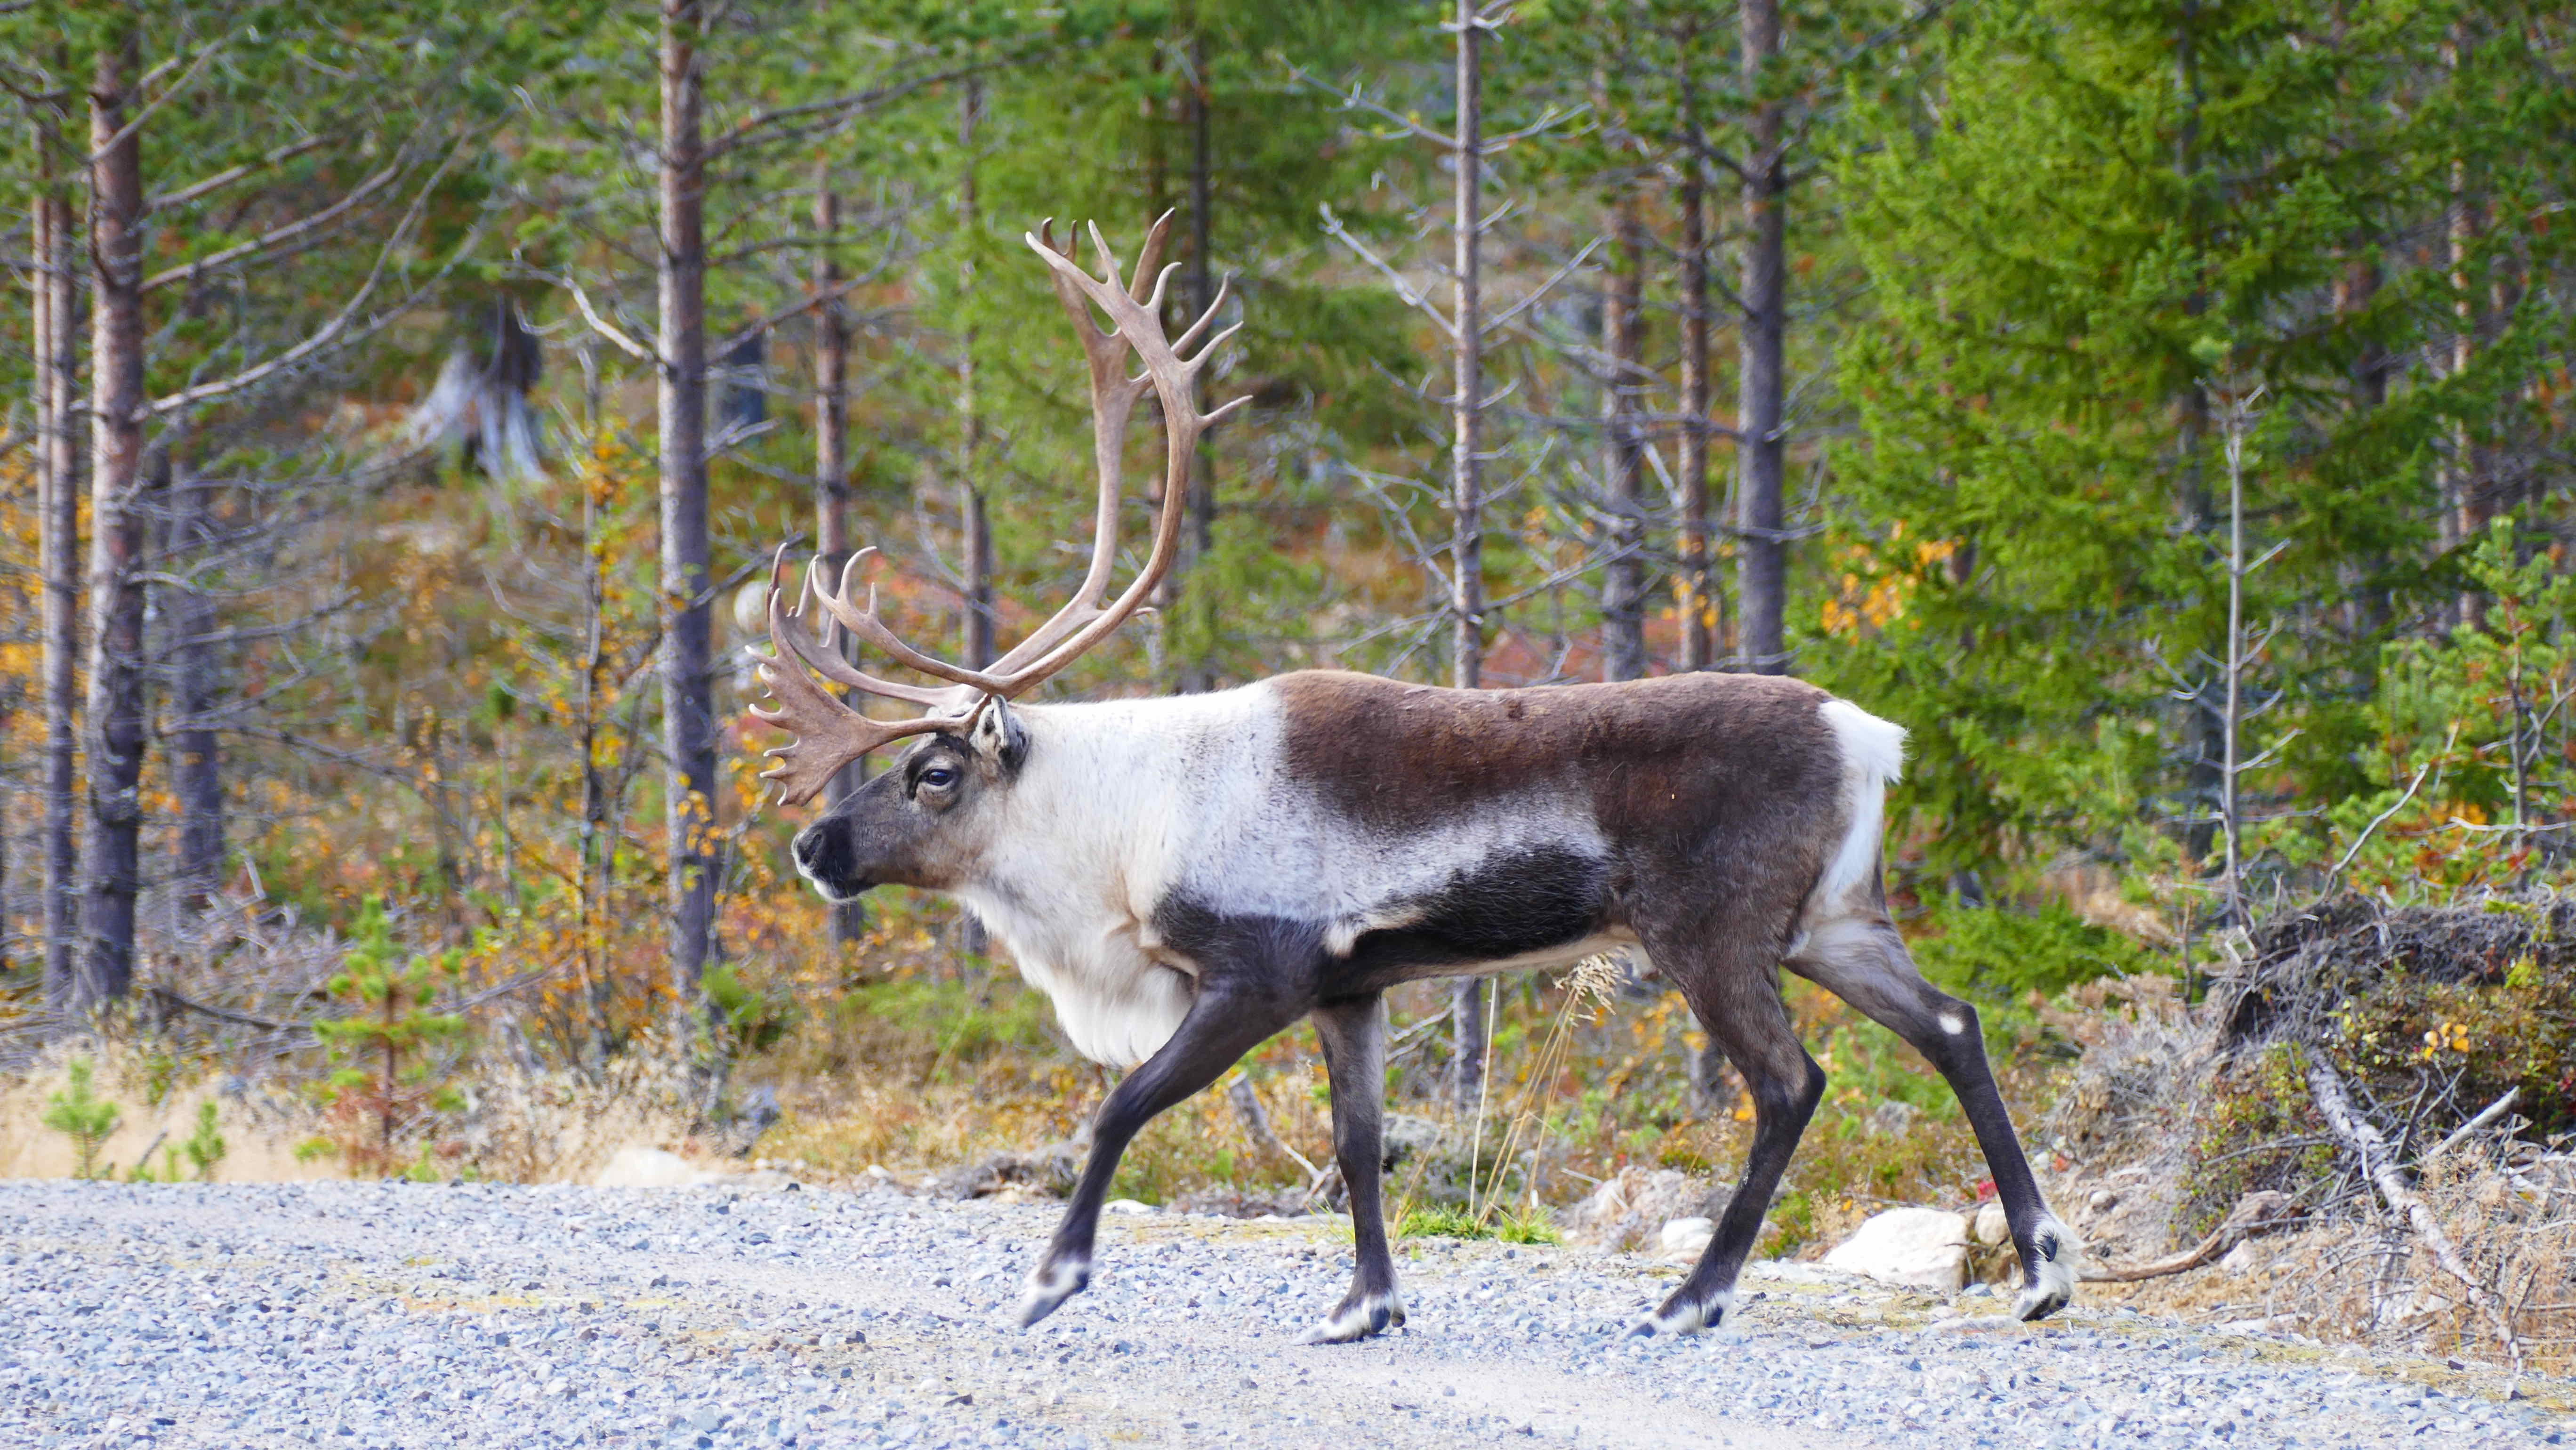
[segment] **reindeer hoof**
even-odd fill
[[[1659,1335],[1688,1335],[1706,1328],[1723,1328],[1732,1311],[1734,1296],[1732,1289],[1720,1291],[1704,1301],[1678,1291],[1655,1311],[1638,1317],[1626,1329],[1622,1338],[1650,1338]]]
[[[2057,1220],[2045,1220],[2033,1234],[2036,1273],[2026,1264],[2026,1286],[2016,1302],[2015,1317],[2024,1322],[2047,1318],[2071,1302],[2076,1282],[2071,1234]]]
[[[1391,1294],[1348,1299],[1329,1316],[1299,1334],[1295,1343],[1306,1345],[1355,1342],[1403,1325],[1405,1317],[1400,1298]]]
[[[1028,1327],[1044,1319],[1069,1298],[1086,1287],[1088,1280],[1087,1258],[1045,1262],[1029,1276],[1017,1315],[1019,1326]]]

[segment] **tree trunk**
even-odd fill
[[[1681,426],[1678,464],[1683,494],[1680,536],[1681,576],[1676,594],[1680,628],[1681,668],[1706,671],[1718,663],[1719,638],[1713,557],[1707,423],[1710,398],[1710,315],[1705,195],[1696,162],[1687,162],[1675,199],[1681,231]]]
[[[2393,601],[2387,589],[2366,587],[2367,582],[2382,575],[2386,556],[2374,549],[2367,557],[2342,561],[2337,570],[2344,586],[2343,623],[2351,639],[2370,638],[2386,626]],[[2353,413],[2374,412],[2385,404],[2391,357],[2385,345],[2374,338],[2363,341],[2352,364],[2346,410]],[[2337,319],[2348,319],[2367,309],[2381,284],[2378,265],[2365,254],[2347,258],[2332,290],[2331,309]],[[2356,252],[2366,250],[2366,239],[2355,238]]]
[[[1643,292],[1646,246],[1645,230],[1634,197],[1624,193],[1614,205],[1611,226],[1615,249],[1614,269],[1604,308],[1604,339],[1610,374],[1605,400],[1612,524],[1609,540],[1613,554],[1604,572],[1602,611],[1604,619],[1604,679],[1614,681],[1642,678],[1648,670],[1644,624],[1647,569],[1642,555],[1646,529],[1645,468],[1639,426],[1640,403],[1645,386]]]
[[[962,645],[969,666],[981,670],[995,659],[994,554],[986,496],[977,477],[982,430],[976,371],[979,330],[969,323],[960,341],[958,409],[959,414],[958,481],[965,614]],[[974,143],[985,105],[981,79],[969,77],[962,86],[958,141],[964,160],[960,194],[960,225],[968,246],[960,276],[961,306],[977,284],[973,249],[980,230],[980,199]],[[981,957],[990,949],[986,928],[972,909],[960,906],[955,943],[964,955]]]
[[[1455,346],[1453,386],[1452,509],[1452,684],[1459,689],[1478,689],[1481,683],[1483,610],[1480,428],[1482,405],[1480,261],[1482,146],[1481,123],[1481,27],[1477,0],[1456,0],[1456,22],[1453,260]],[[1455,1061],[1453,1065],[1454,1101],[1460,1111],[1472,1111],[1482,1101],[1485,1046],[1488,1032],[1480,983],[1470,976],[1454,985]]]
[[[1742,320],[1739,339],[1738,548],[1739,656],[1746,670],[1785,674],[1785,555],[1783,493],[1785,462],[1785,196],[1781,106],[1759,97],[1770,64],[1780,53],[1781,31],[1777,0],[1744,0],[1740,6],[1742,67],[1746,89],[1757,97],[1747,120],[1746,177],[1741,191],[1746,230],[1741,270]]]
[[[1481,508],[1481,306],[1480,302],[1481,160],[1481,36],[1477,0],[1456,0],[1456,15],[1453,249],[1454,325],[1452,423],[1452,683],[1456,688],[1475,689],[1481,684],[1483,607]]]
[[[819,301],[815,312],[816,474],[816,546],[827,572],[835,578],[848,557],[847,370],[849,334],[845,312],[834,293],[843,280],[833,251],[840,222],[840,200],[833,187],[829,162],[818,164],[814,222],[818,238],[814,285]],[[849,797],[866,779],[867,761],[863,755],[837,771],[827,784],[824,800],[827,813]],[[854,901],[831,908],[834,939],[848,943],[864,937],[867,919],[864,902]],[[854,644],[836,622],[825,621],[825,647],[847,653]]]
[[[60,134],[58,125],[39,138],[35,152],[45,177],[36,218],[41,318],[38,330],[41,571],[43,588],[41,689],[45,729],[41,858],[44,882],[43,917],[45,1004],[58,1015],[70,1011],[78,990],[79,881],[77,773],[79,708],[77,676],[81,595],[79,519],[83,453],[73,419],[77,380],[77,293],[73,278],[72,210],[52,166]]]
[[[814,223],[818,237],[814,287],[820,301],[815,311],[816,479],[816,547],[828,570],[836,573],[848,555],[847,372],[849,334],[845,311],[833,294],[843,281],[834,251],[840,222],[840,203],[827,163],[818,166]]]
[[[29,128],[38,161],[37,174],[30,202],[29,299],[30,405],[36,435],[32,454],[39,536],[39,566],[36,580],[41,614],[43,592],[48,582],[41,559],[52,508],[50,382],[49,364],[52,244],[52,173],[44,155],[46,138],[41,122]],[[0,731],[13,725],[14,701],[0,705]],[[0,824],[0,870],[4,870],[8,853],[7,827]],[[45,843],[41,826],[35,836],[35,852],[41,859]],[[5,875],[0,875],[0,911],[5,911]],[[45,954],[41,939],[36,953],[41,970]],[[8,970],[5,956],[0,956],[0,971]],[[39,916],[41,922],[43,901],[40,897]]]
[[[92,443],[92,520],[90,653],[88,701],[91,838],[83,889],[87,962],[72,1006],[85,1012],[126,994],[131,980],[139,876],[140,780],[146,743],[143,460],[144,348],[141,229],[143,192],[139,129],[126,128],[128,92],[139,65],[139,33],[132,28],[99,49],[91,91]]]
[[[212,638],[218,623],[212,600],[188,571],[191,564],[202,570],[206,560],[190,557],[205,549],[213,537],[213,483],[189,478],[172,493],[161,573],[177,579],[160,587],[158,613],[165,622],[173,712],[170,768],[172,789],[179,815],[173,882],[186,909],[202,912],[219,888],[225,853],[224,795],[219,739],[212,720],[221,698],[222,660]]]
[[[1214,300],[1211,248],[1212,212],[1212,144],[1205,37],[1194,33],[1191,42],[1192,73],[1184,90],[1192,136],[1192,160],[1189,180],[1190,252],[1188,279],[1191,319],[1204,315]],[[1205,435],[1193,456],[1185,501],[1188,515],[1183,554],[1165,581],[1169,589],[1167,608],[1177,603],[1186,578],[1214,548],[1213,455]],[[1206,631],[1192,631],[1187,640],[1188,656],[1174,659],[1174,680],[1180,693],[1203,692],[1214,688],[1214,671],[1205,653]],[[1202,609],[1212,609],[1214,601],[1206,601]]]
[[[2447,263],[2454,321],[2447,374],[2456,379],[2468,370],[2474,357],[2478,331],[2477,306],[2468,270],[2477,228],[2477,205],[2471,193],[2468,160],[2464,155],[2452,157],[2449,168],[2449,202],[2446,220]],[[2443,541],[2453,552],[2474,548],[2492,512],[2476,444],[2464,420],[2454,420],[2451,427],[2451,457],[2441,472],[2445,509]],[[2454,21],[2444,50],[2454,84],[2472,46],[2465,23]],[[2456,599],[2454,621],[2463,627],[2477,624],[2480,602],[2475,592],[2464,592]]]
[[[702,973],[710,954],[717,869],[716,745],[711,696],[711,626],[705,441],[706,401],[703,79],[696,41],[704,29],[699,0],[663,0],[660,39],[661,156],[659,169],[658,418],[664,714],[671,912],[668,961],[671,984],[685,1003],[697,1003]]]

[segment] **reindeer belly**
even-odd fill
[[[1454,975],[1576,959],[1611,942],[1610,864],[1599,855],[1568,845],[1534,845],[1495,853],[1458,870],[1437,887],[1401,898],[1372,913],[1367,928],[1354,934],[1329,974],[1356,987],[1380,986],[1425,976]]]

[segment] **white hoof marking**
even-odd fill
[[[1640,1316],[1629,1325],[1625,1337],[1652,1337],[1659,1334],[1679,1336],[1696,1333],[1705,1328],[1723,1328],[1733,1309],[1734,1290],[1721,1290],[1706,1301],[1683,1299],[1678,1295],[1654,1312]]]
[[[1025,1283],[1024,1295],[1018,1313],[1018,1321],[1024,1328],[1040,1321],[1088,1284],[1089,1260],[1084,1258],[1045,1262],[1031,1272]]]
[[[2071,1301],[2077,1281],[2075,1262],[2080,1246],[2070,1231],[2052,1215],[2044,1217],[2033,1233],[2040,1260],[2038,1273],[2027,1283],[2016,1304],[2016,1318],[2026,1321],[2048,1317]]]
[[[1357,1303],[1341,1306],[1331,1315],[1300,1333],[1295,1341],[1301,1345],[1354,1342],[1403,1323],[1405,1317],[1399,1294],[1372,1295]]]

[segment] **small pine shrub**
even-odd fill
[[[380,897],[369,897],[359,915],[343,970],[327,983],[330,994],[357,1007],[348,1015],[317,1020],[313,1027],[340,1066],[320,1088],[321,1095],[353,1129],[361,1119],[373,1121],[373,1143],[356,1134],[341,1144],[353,1168],[391,1173],[406,1171],[394,1148],[399,1136],[433,1114],[461,1110],[464,1100],[452,1088],[431,1079],[434,1050],[459,1041],[467,1029],[462,1015],[431,1010],[437,994],[462,976],[463,954],[412,955],[398,947]]]
[[[75,1177],[86,1180],[98,1177],[98,1152],[105,1139],[113,1133],[122,1115],[118,1105],[97,1097],[94,1087],[94,1063],[85,1056],[69,1063],[67,1090],[51,1095],[41,1124],[72,1137],[76,1156]]]
[[[219,1109],[213,1100],[200,1102],[194,1129],[191,1135],[179,1145],[179,1150],[193,1166],[198,1182],[213,1181],[215,1167],[226,1155],[228,1150],[226,1141],[218,1130]]]

